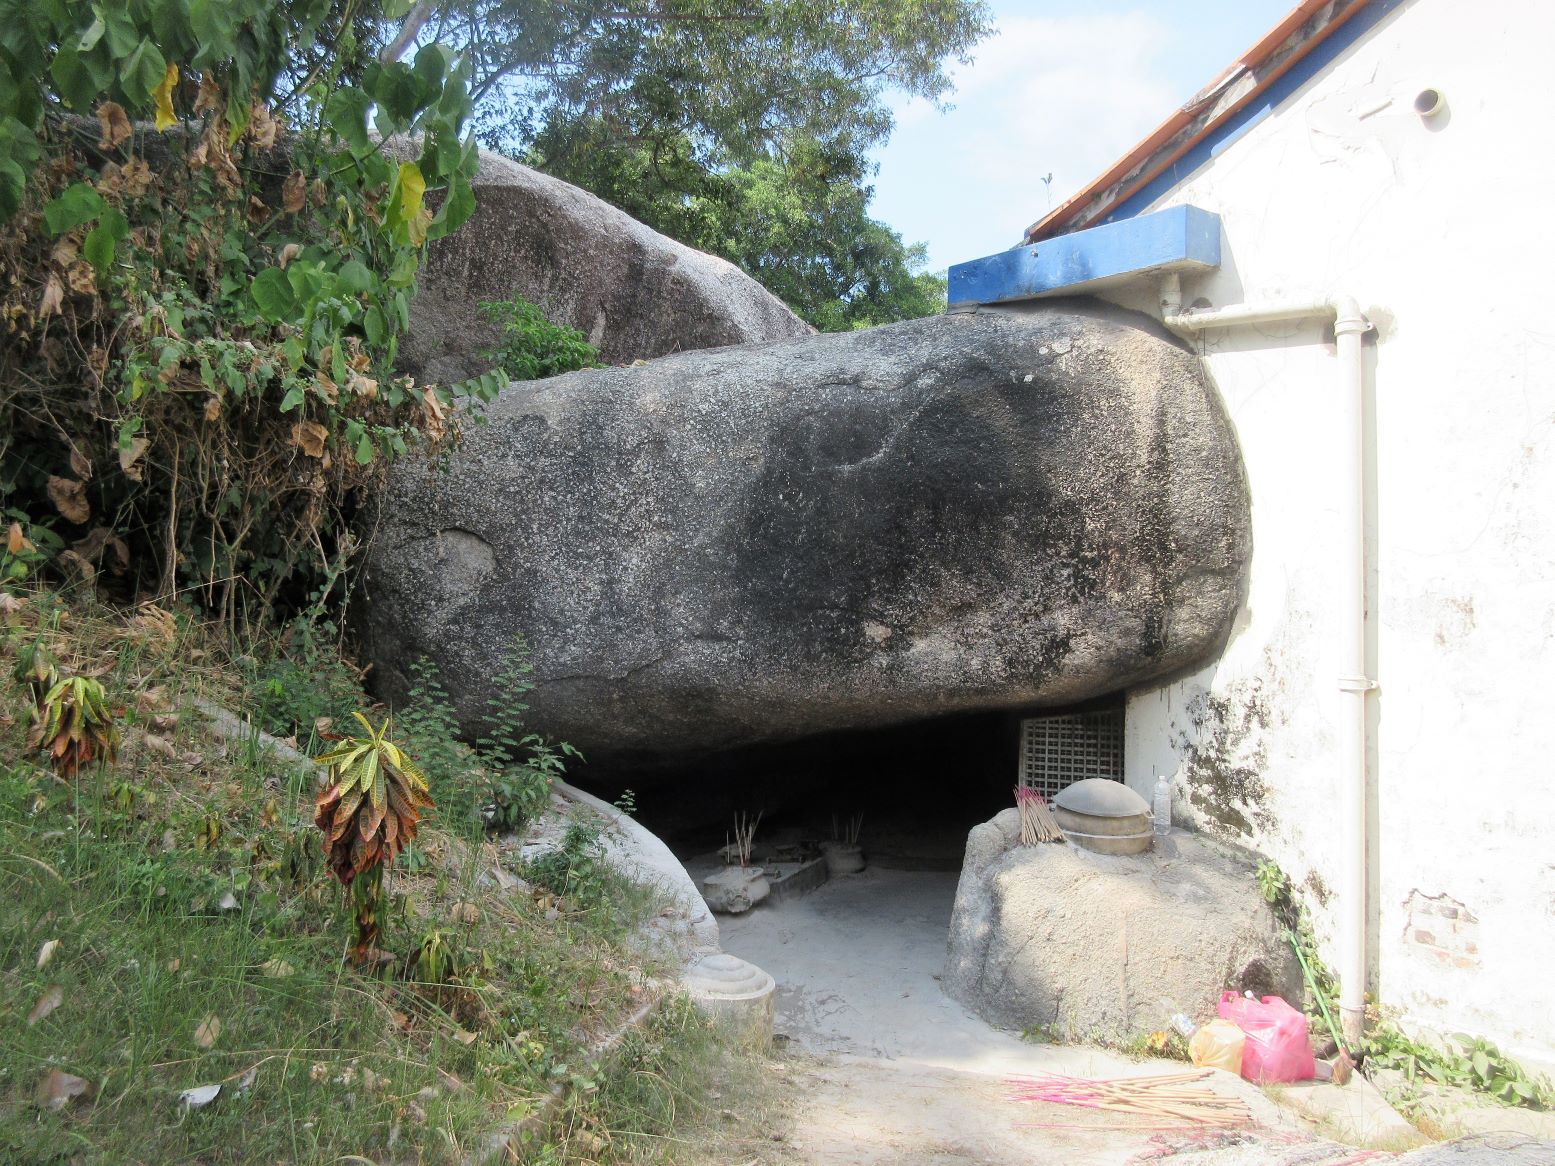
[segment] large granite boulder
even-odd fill
[[[452,382],[483,373],[490,365],[479,353],[494,346],[498,330],[480,313],[480,302],[510,299],[515,292],[540,306],[550,321],[582,330],[609,363],[624,363],[674,352],[805,335],[813,331],[784,304],[732,263],[675,242],[586,191],[494,154],[484,153],[474,183],[477,211],[464,228],[431,244],[412,305],[410,332],[403,343],[396,368],[424,382]]]
[[[1108,856],[1065,844],[1019,845],[1019,813],[1011,808],[971,831],[954,907],[943,988],[994,1024],[1015,1029],[1041,1029],[1058,1039],[1122,1043],[1168,1027],[1170,1007],[1182,1009],[1200,1023],[1213,1016],[1222,989],[1280,995],[1300,1007],[1302,986],[1301,968],[1257,885],[1251,856],[1181,830],[1155,840],[1154,849],[1142,855]]]
[[[1249,550],[1247,491],[1227,417],[1193,356],[1131,315],[1072,306],[948,315],[864,331],[672,356],[637,367],[576,373],[507,389],[442,473],[412,462],[398,465],[376,511],[365,581],[364,642],[387,696],[404,690],[408,661],[423,653],[436,663],[466,725],[475,724],[502,656],[520,634],[532,642],[536,681],[527,722],[602,758],[650,762],[833,730],[882,726],[956,712],[1063,704],[1149,682],[1207,659],[1229,631]]]

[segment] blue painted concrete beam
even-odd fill
[[[1220,263],[1220,216],[1185,205],[1041,241],[950,267],[948,277],[948,301],[951,306],[970,303],[993,304],[1056,294],[1082,293],[1123,277],[1174,270],[1205,270]]]

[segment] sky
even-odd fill
[[[921,98],[894,102],[897,126],[888,144],[874,153],[879,165],[871,214],[899,231],[907,243],[926,242],[933,271],[1017,245],[1025,228],[1082,188],[1259,39],[1296,4],[1292,0],[1106,0],[992,0],[996,33],[976,46],[972,65],[952,67],[957,91],[947,99],[955,108],[943,114]]]

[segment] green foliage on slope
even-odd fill
[[[116,577],[124,594],[196,589],[216,611],[267,610],[278,600],[295,605],[348,554],[341,520],[382,465],[416,442],[447,439],[453,398],[494,393],[501,376],[456,387],[414,386],[391,375],[426,241],[455,229],[472,213],[476,145],[463,126],[471,109],[465,62],[443,46],[424,46],[410,62],[381,63],[364,54],[339,6],[322,1],[145,0],[109,5],[3,0],[0,20],[0,304],[11,338],[0,354],[0,505],[19,514],[20,535],[36,547],[53,531],[77,573]],[[412,134],[415,148],[392,157],[380,138]],[[395,0],[372,7],[384,19],[407,7]]]

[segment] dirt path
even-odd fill
[[[723,948],[764,968],[778,981],[777,1031],[791,1053],[795,1114],[787,1142],[773,1147],[776,1162],[857,1166],[959,1166],[964,1163],[1111,1166],[1162,1160],[1218,1166],[1360,1162],[1353,1150],[1317,1139],[1302,1124],[1238,1078],[1217,1073],[1215,1088],[1248,1101],[1257,1119],[1250,1129],[1230,1135],[1160,1131],[1123,1115],[1009,1100],[1008,1077],[1046,1073],[1091,1077],[1141,1076],[1182,1070],[1180,1062],[1135,1061],[1100,1049],[1035,1045],[990,1027],[939,990],[955,874],[874,869],[829,883],[797,902],[765,907],[722,922]]]

